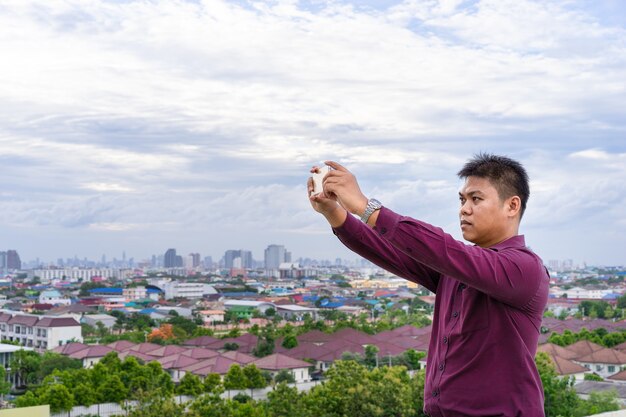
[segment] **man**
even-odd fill
[[[348,248],[394,274],[420,284],[437,294],[427,363],[423,411],[430,416],[520,416],[529,417],[544,416],[542,385],[534,361],[543,313],[547,301],[549,277],[540,258],[525,246],[524,236],[517,234],[529,195],[528,175],[520,164],[510,158],[481,153],[468,162],[457,175],[465,181],[459,193],[460,203],[459,217],[463,238],[475,245],[463,244],[430,224],[397,214],[374,199],[368,199],[361,191],[355,178],[347,169],[335,162],[325,162],[333,169],[324,177],[322,193],[313,196],[313,181],[309,179],[308,188],[310,201],[314,209],[324,215],[338,237]],[[362,217],[360,221],[348,213]]]

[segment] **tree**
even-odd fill
[[[238,390],[247,388],[247,383],[246,378],[240,366],[236,364],[232,364],[227,373],[224,377],[224,388],[228,390]]]
[[[38,379],[41,380],[52,373],[55,370],[82,369],[82,362],[77,359],[73,359],[67,356],[48,351],[41,356],[38,372]]]
[[[7,381],[6,380],[6,372],[4,366],[0,366],[0,398],[4,399],[4,395],[9,394],[9,393],[11,389],[11,383]]]
[[[367,345],[365,348],[365,363],[370,369],[378,366],[378,355],[379,349],[377,346],[373,345]]]
[[[219,374],[211,373],[206,376],[203,383],[205,392],[214,392],[221,391],[222,386],[221,379],[221,378]]]
[[[42,388],[38,395],[40,404],[49,404],[51,412],[69,411],[74,405],[74,396],[64,385],[58,384],[53,384]]]
[[[290,349],[294,348],[298,346],[298,342],[296,337],[292,334],[286,335],[282,343],[282,347],[287,348],[285,349]]]
[[[72,392],[73,392],[75,403],[77,405],[85,406],[87,407],[98,402],[98,396],[97,394],[91,385],[81,383],[74,388]]]
[[[233,342],[226,342],[224,345],[224,349],[227,351],[236,351],[239,347],[239,345],[237,343]]]
[[[38,398],[34,393],[33,391],[27,391],[26,393],[18,397],[15,402],[16,407],[20,408],[23,407],[30,407],[40,405],[39,399]]]
[[[12,375],[16,375],[18,380],[24,384],[22,385],[35,384],[39,382],[39,377],[38,373],[41,365],[41,356],[37,353],[33,351],[19,350],[13,354],[10,366]]]
[[[295,383],[295,378],[291,372],[285,369],[281,369],[276,375],[274,379],[274,380],[276,384],[285,383]]]
[[[295,417],[303,415],[303,404],[301,404],[301,396],[298,391],[297,388],[288,386],[285,382],[278,384],[273,391],[269,392],[267,396],[267,401],[269,412],[272,417]]]
[[[259,369],[253,364],[249,364],[244,367],[242,371],[245,376],[246,380],[246,386],[251,392],[251,397],[253,389],[259,389],[267,387],[267,382]]]
[[[128,395],[128,390],[126,386],[121,382],[120,378],[116,373],[107,377],[102,385],[98,389],[98,393],[100,397],[103,402],[113,402],[118,403],[126,399]]]
[[[193,373],[187,372],[183,377],[180,382],[176,390],[177,394],[195,396],[199,395],[204,392],[204,387],[199,377]]]
[[[539,372],[544,390],[544,408],[546,417],[567,416],[572,416],[579,404],[579,399],[573,387],[573,380],[568,378],[561,378],[557,375],[551,360],[547,354],[543,352],[538,352],[535,358],[536,365]]]

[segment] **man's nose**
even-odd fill
[[[471,212],[471,208],[468,203],[467,201],[461,205],[460,212],[462,214],[470,214]]]

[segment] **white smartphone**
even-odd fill
[[[318,169],[319,173],[312,173],[312,177],[314,182],[314,189],[312,195],[315,195],[320,194],[323,190],[323,180],[326,175],[330,172],[331,168],[331,167],[326,165],[324,166],[323,166]]]

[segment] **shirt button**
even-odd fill
[[[432,392],[432,396],[435,397],[437,397],[439,393],[439,391],[437,390],[433,390]]]
[[[456,310],[453,314],[454,319],[455,318],[459,316],[459,312],[457,311]]]
[[[441,372],[444,368],[444,363],[439,364],[439,367],[438,367]]]
[[[381,234],[385,234],[387,233],[387,229],[384,227],[382,227],[381,230]]]
[[[448,342],[448,340],[447,336],[444,336],[443,339],[443,344],[447,344]]]
[[[459,291],[460,289],[461,291],[465,289],[467,286],[465,284],[461,284],[459,287]]]

